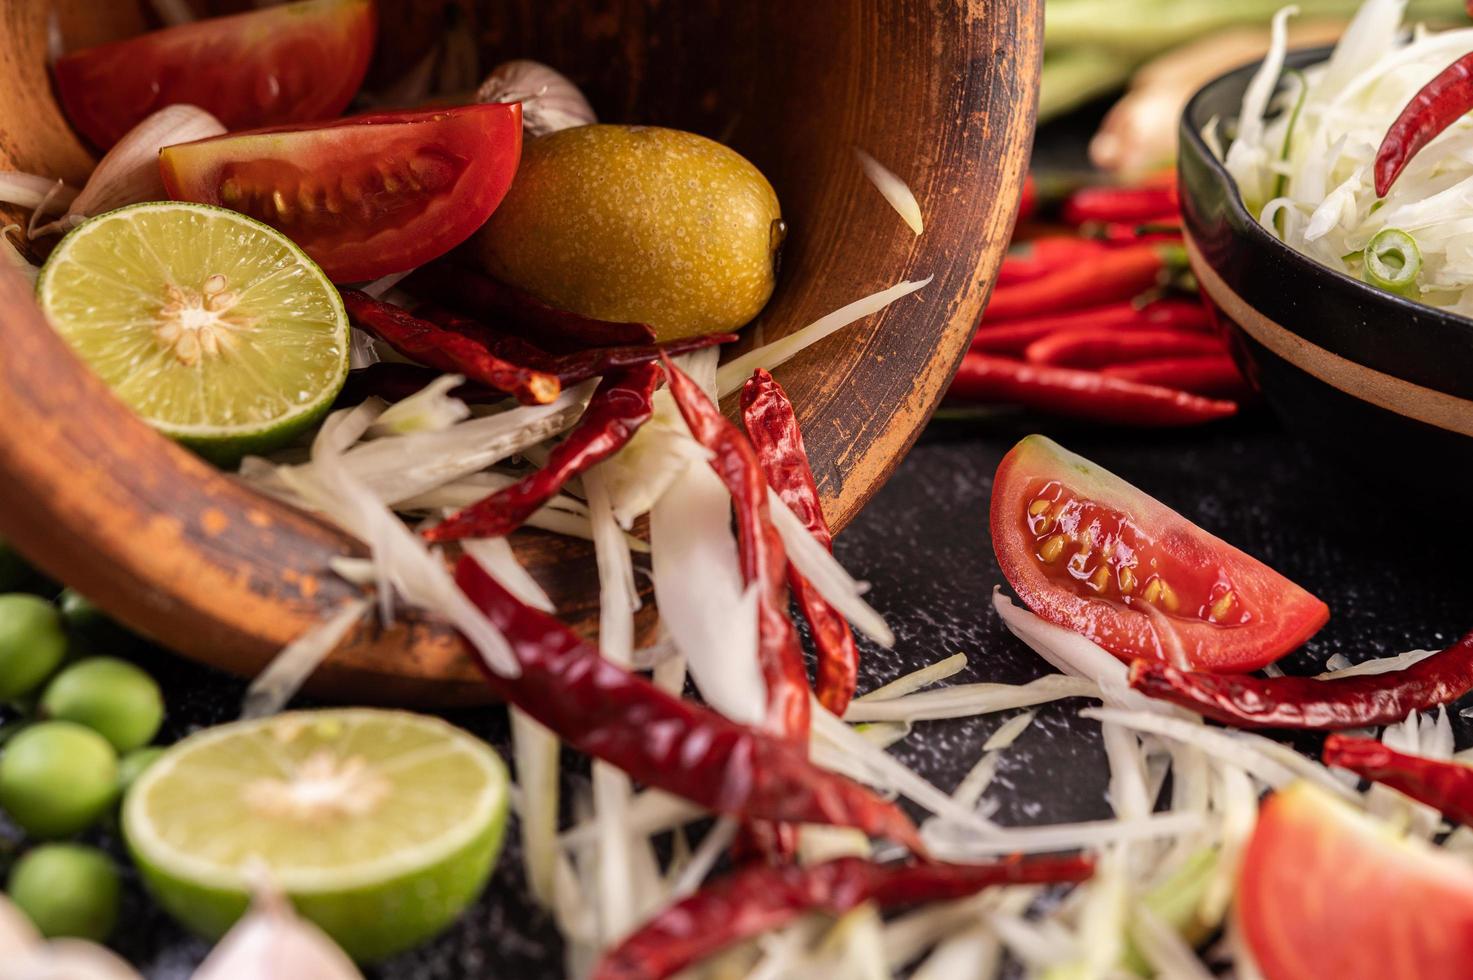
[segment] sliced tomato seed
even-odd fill
[[[1046,570],[1050,577],[1070,584],[1078,594],[1117,598],[1129,606],[1141,600],[1174,615],[1182,611],[1182,598],[1160,569],[1157,557],[1148,559],[1152,570],[1141,582],[1139,549],[1127,540],[1139,533],[1126,517],[1085,500],[1077,499],[1055,480],[1045,484],[1027,506],[1024,524],[1034,536],[1036,557],[1046,566],[1054,569],[1071,544],[1078,546],[1063,564],[1063,575]],[[1214,625],[1227,626],[1243,625],[1251,618],[1245,610],[1230,619],[1238,604],[1233,585],[1220,577],[1208,588],[1206,598],[1195,610],[1196,617]],[[1115,524],[1114,530],[1106,530],[1106,524]]]

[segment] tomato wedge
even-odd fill
[[[1024,603],[1040,617],[1077,631],[1124,660],[1147,658],[1207,672],[1246,672],[1264,666],[1303,643],[1328,621],[1326,604],[1255,559],[1206,532],[1130,484],[1040,435],[1023,439],[1000,463],[991,497],[990,530],[1002,572]]]
[[[376,32],[374,0],[308,0],[242,14],[198,21],[75,52],[59,58],[54,66],[57,90],[64,110],[74,126],[94,145],[107,150],[150,113],[172,103],[191,103],[212,112],[230,130],[331,118],[340,114],[359,89],[372,56]]]
[[[1469,976],[1473,955],[1473,871],[1460,858],[1440,853],[1420,840],[1399,838],[1391,829],[1311,786],[1300,782],[1274,795],[1265,803],[1243,859],[1236,909],[1243,936],[1265,980],[1461,980]]]
[[[221,136],[165,148],[159,156],[164,184],[173,199],[218,205],[251,215],[291,236],[337,282],[357,282],[412,269],[445,253],[475,232],[498,206],[510,185],[520,159],[522,131],[519,103],[363,115],[316,126],[287,126]]]

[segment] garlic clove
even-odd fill
[[[33,948],[17,958],[0,957],[1,974],[8,980],[142,980],[139,974],[125,961],[103,946],[79,939],[59,938]]]
[[[536,136],[597,122],[597,117],[581,90],[562,74],[542,63],[526,59],[517,59],[500,64],[484,81],[477,93],[477,102],[522,102],[524,130],[529,134]]]
[[[360,973],[344,952],[316,925],[298,917],[287,898],[272,888],[264,887],[259,890],[249,911],[221,940],[194,974],[192,980],[363,980]]]
[[[22,954],[39,946],[42,941],[41,936],[27,916],[13,903],[0,895],[0,963],[13,961]]]
[[[60,219],[33,231],[32,235],[65,232],[84,218],[130,204],[167,199],[158,164],[158,151],[167,146],[225,134],[226,128],[209,112],[191,105],[175,104],[156,111],[139,123],[100,160],[82,191],[73,200],[67,213]]]

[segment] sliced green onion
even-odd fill
[[[1401,295],[1415,296],[1417,292],[1417,279],[1423,264],[1421,252],[1414,238],[1401,229],[1389,228],[1376,233],[1364,249],[1364,278],[1366,282],[1381,289]]]

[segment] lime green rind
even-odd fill
[[[504,808],[486,829],[466,845],[423,871],[388,879],[378,885],[327,893],[288,892],[298,913],[324,930],[355,962],[373,962],[416,947],[446,929],[482,891],[502,846],[506,818]],[[250,900],[247,891],[199,886],[164,873],[133,845],[129,837],[130,853],[149,892],[168,913],[192,931],[216,941],[245,913]]]
[[[216,939],[246,911],[252,879],[247,869],[267,857],[271,879],[289,895],[300,913],[323,928],[354,960],[376,960],[419,944],[448,926],[481,891],[500,850],[504,831],[509,781],[505,765],[489,746],[440,720],[406,713],[363,708],[293,713],[217,727],[187,738],[142,773],[127,794],[122,813],[123,833],[146,887],[164,908],[192,930]],[[394,785],[394,794],[426,793],[447,801],[418,823],[420,796],[390,796],[380,818],[358,816],[335,838],[330,828],[303,831],[270,817],[243,820],[230,794],[263,777],[289,770],[324,747],[361,758]],[[406,815],[425,837],[401,832]],[[280,740],[283,725],[294,733]]]
[[[322,419],[347,379],[350,353],[348,320],[339,294],[317,265],[291,240],[256,220],[220,207],[179,202],[150,202],[127,206],[89,219],[62,238],[36,280],[38,301],[64,339],[150,425],[218,465],[232,466],[245,454],[268,452],[291,442]],[[270,328],[270,344],[243,342],[229,356],[196,368],[177,367],[147,335],[151,326],[140,311],[161,300],[163,280],[192,283],[206,271],[226,273],[233,290],[242,294],[241,309]],[[175,418],[156,410],[162,396]],[[190,420],[179,418],[179,406],[187,408]]]

